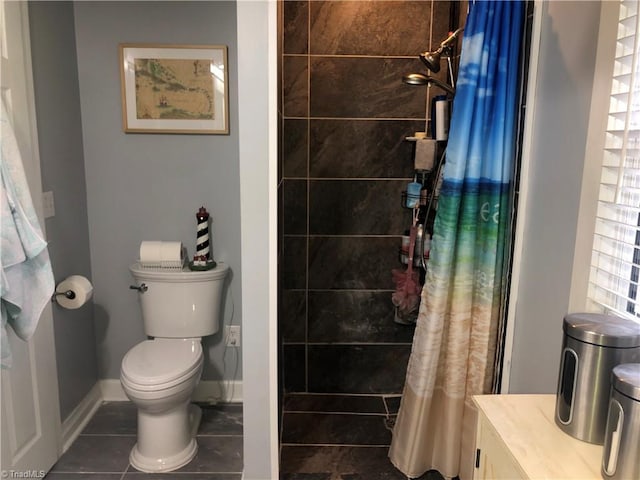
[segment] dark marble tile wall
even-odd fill
[[[399,267],[398,256],[401,236],[410,223],[410,212],[401,206],[401,193],[413,176],[411,143],[403,138],[427,127],[427,88],[402,84],[403,74],[426,71],[417,54],[438,45],[450,28],[451,1],[393,1],[283,1],[282,23],[282,120],[281,127],[282,167],[280,229],[283,238],[280,271],[280,336],[283,342],[284,388],[289,392],[394,394],[402,391],[414,329],[394,323],[391,297],[394,287],[390,270]]]

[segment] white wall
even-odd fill
[[[235,2],[119,2],[91,2],[75,3],[75,21],[83,132],[92,273],[93,277],[97,347],[100,378],[119,379],[121,359],[129,348],[145,338],[137,295],[129,286],[133,281],[127,267],[137,258],[140,242],[144,240],[178,240],[183,242],[192,256],[195,249],[196,212],[202,204],[210,211],[213,222],[211,233],[215,259],[229,264],[232,272],[223,309],[225,323],[241,324],[240,203],[238,149],[236,6]],[[230,135],[125,134],[122,130],[118,43],[205,44],[228,45]],[[224,372],[222,333],[206,338],[204,380],[241,379],[241,369],[236,367],[237,354],[228,353]]]
[[[543,8],[542,18],[539,62],[530,66],[538,78],[534,104],[526,107],[535,109],[531,153],[523,180],[527,182],[526,209],[519,214],[524,227],[518,292],[515,297],[515,332],[509,382],[509,393],[555,393],[562,337],[562,319],[569,311],[569,305],[580,199],[594,72],[600,11],[600,2],[553,2],[536,3],[536,8]]]
[[[237,3],[238,34],[240,162],[242,237],[242,274],[244,338],[243,372],[244,414],[244,480],[274,480],[278,478],[277,369],[277,314],[276,310],[277,274],[277,200],[277,97],[276,2],[244,0]]]

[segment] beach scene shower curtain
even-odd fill
[[[448,478],[458,476],[463,480],[469,480],[473,477],[476,411],[472,403],[472,395],[491,393],[501,310],[503,303],[503,270],[514,166],[521,41],[525,3],[518,1],[478,1],[471,3],[463,38],[457,87],[453,106],[443,183],[438,203],[427,271],[400,410],[394,430],[389,456],[394,465],[410,478],[416,478],[433,468]]]

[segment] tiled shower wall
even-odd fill
[[[452,1],[286,1],[281,4],[281,123],[280,218],[280,333],[285,391],[294,392],[361,393],[401,393],[414,328],[395,324],[391,297],[394,287],[390,271],[401,266],[397,258],[401,236],[410,224],[410,212],[401,206],[401,193],[413,177],[412,144],[403,139],[416,131],[424,131],[427,118],[428,88],[404,85],[401,81],[403,74],[427,71],[416,55],[438,44],[455,25],[450,25]],[[438,77],[444,79],[445,63]]]

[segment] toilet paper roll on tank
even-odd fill
[[[77,309],[84,305],[91,299],[93,291],[93,287],[91,283],[86,277],[79,275],[72,275],[60,282],[56,287],[54,295],[55,301],[62,307],[68,309]]]
[[[142,241],[140,245],[139,254],[139,259],[140,263],[143,267],[174,268],[181,268],[184,262],[185,254],[182,243],[178,241]]]

